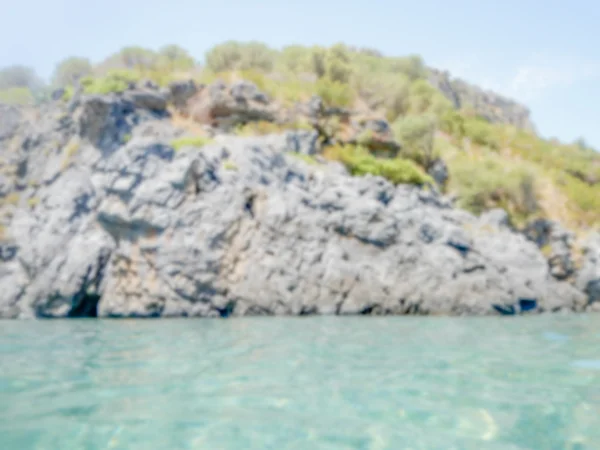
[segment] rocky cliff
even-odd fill
[[[394,185],[379,176],[351,176],[343,165],[320,157],[322,140],[318,130],[295,130],[261,137],[240,137],[218,131],[217,118],[229,126],[254,114],[264,100],[249,83],[202,88],[179,82],[162,91],[151,84],[132,86],[123,93],[100,96],[76,94],[71,102],[56,101],[35,110],[4,108],[0,112],[1,181],[0,318],[66,317],[131,317],[341,314],[512,314],[520,312],[581,311],[595,308],[600,282],[599,243],[591,243],[581,272],[568,279],[556,275],[534,239],[512,231],[504,211],[494,210],[477,217],[454,206],[432,186]],[[176,122],[174,114],[195,112],[211,122],[212,141],[193,140]]]
[[[530,112],[528,108],[512,100],[490,91],[484,90],[463,80],[451,76],[449,72],[435,69],[428,69],[429,74],[428,78],[431,84],[441,91],[447,99],[451,101],[455,108],[459,109],[469,107],[478,115],[493,123],[509,124],[521,129],[529,131],[534,131],[535,129],[530,117]]]

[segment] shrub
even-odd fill
[[[79,57],[70,57],[59,63],[56,67],[52,79],[53,86],[61,87],[72,86],[82,77],[91,75],[93,71],[92,64],[88,59]]]
[[[471,139],[475,144],[486,146],[492,149],[498,149],[500,145],[493,125],[483,119],[475,118],[465,120],[464,125],[464,129],[465,135]]]
[[[277,60],[277,64],[279,68],[287,72],[297,74],[303,72],[312,72],[311,61],[311,57],[312,55],[310,49],[303,46],[295,45],[291,45],[283,48]]]
[[[409,95],[409,112],[412,114],[421,114],[430,113],[436,116],[442,116],[444,113],[452,108],[450,101],[445,98],[440,92],[427,81],[423,79],[419,79],[411,83]]]
[[[11,105],[32,105],[35,103],[33,95],[29,88],[25,87],[14,87],[12,88],[8,88],[0,91],[0,103],[3,103]]]
[[[401,117],[392,124],[392,128],[395,139],[402,145],[401,155],[416,162],[423,167],[429,167],[436,157],[434,150],[435,123],[432,117],[425,115],[419,116],[411,116]]]
[[[90,77],[85,77],[80,80],[83,90],[87,94],[101,94],[118,93],[123,92],[129,89],[130,85],[139,81],[142,75],[133,71],[121,70],[119,71],[111,71],[106,76],[98,78]]]
[[[479,157],[470,156],[463,153],[458,155],[449,161],[450,173],[450,190],[456,192],[459,196],[459,206],[478,214],[485,210],[497,207],[505,208],[516,224],[534,215],[538,210],[538,206],[535,191],[534,173],[528,168],[520,164],[512,164],[496,155],[489,153]]]
[[[457,111],[453,110],[447,110],[441,117],[439,122],[439,126],[441,130],[445,132],[458,139],[462,139],[465,134],[465,120],[463,116]]]
[[[194,59],[186,50],[179,46],[175,45],[167,45],[159,50],[158,55],[158,65],[163,70],[172,71],[191,70],[196,64]]]
[[[176,139],[171,142],[171,145],[176,151],[186,147],[202,147],[208,144],[212,141],[210,138],[203,136],[187,136]]]
[[[325,154],[330,159],[338,160],[346,166],[352,175],[359,176],[369,174],[385,178],[394,184],[409,184],[422,185],[428,183],[432,183],[432,179],[420,168],[413,162],[402,158],[390,159],[379,159],[370,154],[368,151],[360,147],[348,146],[337,146],[328,148]]]
[[[325,64],[326,76],[332,81],[341,83],[345,83],[349,82],[351,76],[352,70],[350,63],[350,58],[348,50],[343,44],[336,44],[327,51],[325,58]]]
[[[389,63],[388,63],[390,71],[394,73],[402,73],[407,75],[413,81],[426,76],[426,70],[424,62],[420,56],[416,55],[411,55],[406,57],[393,58],[389,58]]]
[[[555,179],[569,200],[570,206],[575,208],[578,217],[584,222],[591,224],[597,224],[600,220],[600,193],[598,187],[592,186],[570,175],[563,173],[555,175]]]
[[[355,97],[355,93],[349,85],[323,78],[317,81],[316,86],[316,94],[319,95],[327,106],[344,107],[348,107],[353,104]]]
[[[206,68],[215,73],[236,70],[247,70],[252,69],[269,72],[273,69],[275,58],[275,52],[264,44],[254,41],[243,43],[236,41],[229,41],[214,47],[206,53],[205,58]]]
[[[368,103],[370,107],[376,109],[383,106],[386,110],[386,117],[389,122],[393,122],[398,116],[403,115],[407,113],[409,104],[410,80],[406,75],[402,74],[378,73],[373,73],[363,69],[354,72],[352,80],[352,86],[360,96]]]
[[[123,48],[116,53],[111,55],[102,62],[97,69],[100,74],[116,70],[138,70],[136,71],[152,70],[156,69],[159,56],[154,50],[136,46],[130,46]]]
[[[40,87],[43,83],[32,68],[20,65],[15,65],[0,69],[0,90],[5,90],[15,88],[24,88],[35,89]]]

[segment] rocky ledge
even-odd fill
[[[238,137],[219,133],[204,147],[172,145],[182,134],[171,119],[163,93],[139,90],[121,95],[80,97],[65,106],[59,102],[31,112],[3,108],[0,135],[1,158],[0,190],[3,233],[0,250],[0,318],[69,317],[146,317],[341,314],[424,314],[479,315],[591,310],[600,298],[600,242],[591,243],[580,271],[569,278],[548,261],[533,239],[510,229],[505,212],[496,209],[478,217],[456,208],[433,187],[395,186],[378,176],[351,177],[342,166],[315,156],[318,136],[316,131],[302,130],[261,137]]]

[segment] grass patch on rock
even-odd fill
[[[182,137],[171,141],[171,145],[174,150],[178,151],[186,147],[193,147],[200,148],[212,142],[211,138],[204,136],[188,136]]]

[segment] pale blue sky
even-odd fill
[[[470,81],[512,97],[528,105],[539,131],[546,137],[556,136],[569,142],[581,136],[600,150],[600,1],[596,0],[421,0],[353,1],[343,0],[264,1],[216,0],[211,2],[196,0],[99,0],[95,2],[78,0],[0,0],[0,66],[18,63],[34,66],[40,75],[49,77],[56,62],[65,56],[80,55],[98,61],[126,45],[138,45],[156,48],[172,42],[186,47],[198,60],[212,45],[228,40],[259,40],[276,47],[292,44],[330,44],[340,41],[353,45],[375,47],[388,55],[421,54],[429,65],[445,69]]]

